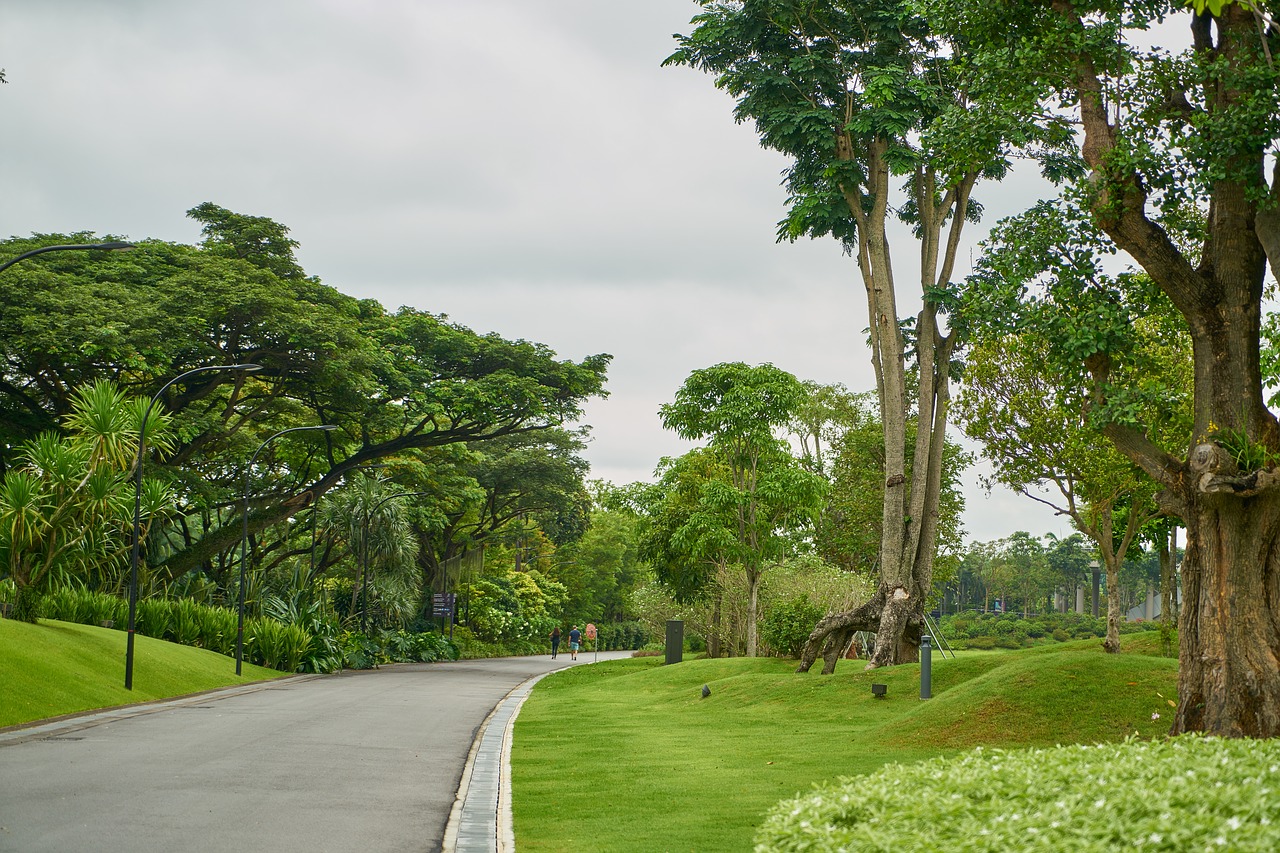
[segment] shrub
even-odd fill
[[[141,599],[137,601],[135,620],[135,631],[139,634],[159,639],[167,639],[170,633],[171,613],[169,602],[161,599]]]
[[[1004,635],[994,638],[994,646],[998,648],[1007,649],[1016,649],[1020,648],[1024,645],[1016,636],[1010,635]]]
[[[234,655],[238,624],[238,619],[236,611],[226,608],[203,606],[199,608],[200,618],[200,638],[199,643],[201,647],[227,655]]]
[[[342,655],[344,668],[355,669],[368,669],[375,668],[382,662],[380,644],[359,632],[344,631],[337,638]]]
[[[185,599],[181,599],[171,602],[172,627],[173,641],[180,644],[190,646],[196,646],[200,645],[202,622],[199,606],[195,602]]]
[[[1072,636],[1069,632],[1061,628],[1059,628],[1053,631],[1052,636],[1053,639],[1058,642],[1065,642],[1071,640]]]
[[[759,634],[762,641],[777,654],[792,657],[798,657],[817,623],[824,613],[805,596],[796,596],[788,601],[775,604],[769,610],[761,622]]]
[[[1280,820],[1274,820],[1274,792],[1280,784],[1280,740],[1228,740],[1189,735],[1166,740],[1032,750],[981,750],[913,765],[890,765],[877,773],[824,786],[805,796],[779,803],[765,820],[757,837],[757,851],[838,850],[1068,850],[1089,853],[1122,849],[1268,851],[1280,848]]]
[[[605,623],[598,626],[598,637],[601,650],[635,650],[644,647],[650,640],[650,633],[640,621],[630,621],[615,623]]]
[[[256,617],[245,621],[245,656],[254,663],[286,672],[298,672],[312,640],[310,635],[298,625],[285,624],[269,618]]]
[[[996,644],[996,638],[988,636],[972,637],[966,641],[966,648],[972,649],[987,650],[995,648]]]
[[[384,635],[381,639],[381,658],[394,662],[427,662],[457,659],[458,653],[457,648],[444,635],[434,632],[410,632],[400,630]]]

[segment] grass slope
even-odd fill
[[[699,660],[665,668],[654,658],[604,663],[564,671],[541,681],[519,715],[513,751],[515,833],[521,850],[655,850],[737,851],[748,849],[767,808],[834,776],[867,774],[890,762],[909,762],[983,746],[1021,747],[1160,736],[1168,730],[1166,697],[1175,696],[1176,661],[1153,656],[1140,641],[1126,643],[1126,655],[1108,656],[1091,640],[1007,653],[962,653],[957,661],[934,659],[932,701],[919,701],[919,666],[905,666],[865,673],[857,661],[842,662],[834,677],[794,673],[794,662],[769,659]],[[888,685],[887,699],[875,700],[869,690],[872,682]],[[708,684],[712,695],[702,700],[701,685]]]
[[[81,711],[132,704],[282,676],[281,672],[245,664],[242,676],[236,676],[233,659],[213,652],[173,644],[138,635],[135,640],[133,691],[123,688],[126,641],[125,632],[49,620],[34,625],[0,618],[0,728]]]

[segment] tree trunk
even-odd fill
[[[1103,552],[1105,567],[1107,603],[1107,626],[1106,635],[1103,645],[1105,652],[1112,654],[1120,653],[1119,625],[1123,617],[1119,582],[1119,560],[1115,554],[1104,548]]]
[[[1263,134],[1240,132],[1216,173],[1203,172],[1210,198],[1206,237],[1197,266],[1183,254],[1161,224],[1147,217],[1150,181],[1133,169],[1132,160],[1115,156],[1122,127],[1111,122],[1101,77],[1089,55],[1071,56],[1083,132],[1081,151],[1097,187],[1094,217],[1114,242],[1137,261],[1186,318],[1193,345],[1195,414],[1192,435],[1201,441],[1185,463],[1164,451],[1138,431],[1115,425],[1105,429],[1119,449],[1166,487],[1187,529],[1179,639],[1179,703],[1172,733],[1202,731],[1221,736],[1280,737],[1280,478],[1274,459],[1280,448],[1280,425],[1264,404],[1259,345],[1267,256],[1258,231],[1275,238],[1259,209],[1270,145]],[[1195,17],[1192,25],[1196,52],[1225,70],[1202,88],[1206,121],[1247,123],[1255,88],[1240,84],[1257,58],[1257,24],[1249,7],[1228,3],[1218,15]],[[1259,470],[1239,472],[1226,443],[1238,450],[1267,451]],[[1051,6],[1075,32],[1085,32],[1078,8],[1061,0]]]
[[[710,635],[707,639],[707,649],[708,657],[713,659],[721,657],[722,652],[721,645],[722,591],[717,587],[713,599],[711,626]]]
[[[1172,734],[1202,730],[1224,736],[1270,738],[1280,734],[1280,495],[1271,492],[1244,500],[1230,494],[1203,494],[1193,503],[1182,570],[1184,595],[1179,624],[1179,706]]]
[[[748,602],[746,618],[746,657],[757,657],[757,621],[758,597],[761,575],[759,571],[748,572]]]

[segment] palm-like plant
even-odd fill
[[[402,622],[411,617],[416,605],[416,579],[413,572],[413,559],[417,553],[418,543],[406,514],[404,501],[392,499],[401,489],[378,477],[363,477],[337,493],[326,504],[321,516],[321,525],[326,534],[345,541],[351,557],[352,577],[358,582],[353,589],[350,613],[358,613],[362,565],[367,565],[375,598],[381,602],[379,608],[390,621]]]
[[[133,488],[129,474],[135,460],[138,425],[145,409],[105,381],[77,390],[72,411],[65,420],[67,435],[46,432],[22,448],[20,465],[7,473],[0,487],[0,555],[19,592],[16,617],[33,622],[38,590],[52,574],[108,587],[129,544],[132,518]],[[162,483],[144,480],[144,506],[148,520],[164,515],[172,505],[172,496]],[[168,417],[154,416],[147,431],[155,430],[153,448],[166,449]]]

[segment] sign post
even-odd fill
[[[598,661],[598,653],[597,630],[596,626],[592,623],[588,623],[585,628],[585,637],[593,642],[593,663]]]

